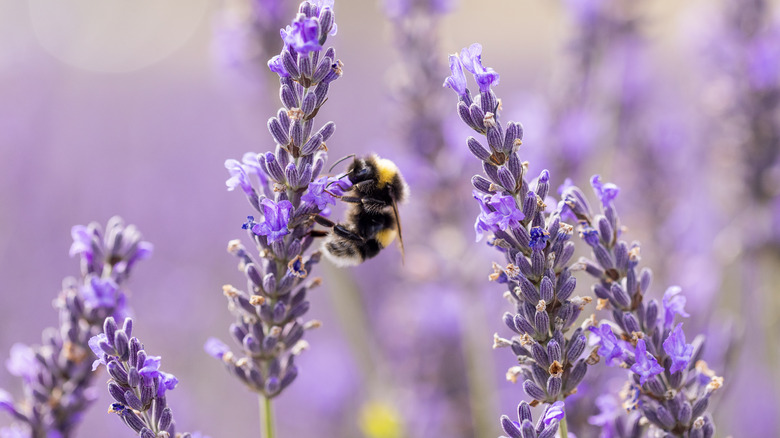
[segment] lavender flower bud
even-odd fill
[[[552,282],[549,277],[543,277],[540,284],[539,290],[541,299],[548,303],[552,303],[554,296],[554,288]]]
[[[586,344],[586,337],[580,333],[577,335],[573,335],[568,347],[566,354],[566,360],[570,362],[576,361],[581,355],[585,348]],[[579,329],[581,333],[581,329]]]
[[[612,283],[610,291],[612,296],[617,304],[622,308],[628,308],[630,304],[630,298],[620,285],[616,283]]]
[[[626,312],[623,316],[623,320],[625,328],[629,333],[640,332],[641,330],[639,323],[635,316],[633,314]]]
[[[480,106],[474,103],[469,108],[471,118],[474,122],[474,124],[480,132],[485,132],[486,129],[484,123],[485,113]]]
[[[542,367],[547,369],[550,365],[550,361],[549,357],[545,348],[541,346],[537,341],[532,346],[531,350],[534,360]],[[545,373],[545,377],[543,381],[546,380],[546,370]]]
[[[281,145],[287,145],[289,142],[289,138],[286,130],[283,128],[281,123],[277,117],[271,117],[268,122],[268,127],[269,131],[276,142]]]
[[[297,64],[290,51],[286,49],[281,52],[282,65],[292,79],[299,79],[300,75]]]
[[[569,392],[578,386],[583,379],[585,375],[587,370],[587,366],[585,360],[579,360],[574,366],[571,370],[564,387],[564,392]]]
[[[467,142],[469,149],[472,153],[475,156],[479,159],[483,161],[489,161],[490,159],[491,153],[480,144],[480,142],[473,137],[468,137]]]
[[[521,124],[517,122],[509,122],[507,126],[502,149],[505,153],[514,155],[515,145],[521,141],[523,136],[523,128]]]
[[[531,255],[531,267],[532,275],[538,277],[542,275],[544,271],[546,265],[546,261],[543,251],[538,249],[534,249]]]
[[[551,376],[547,382],[547,393],[549,397],[554,399],[560,394],[562,387],[562,380],[560,376]]]
[[[536,433],[533,424],[529,421],[523,421],[521,425],[520,426],[522,437],[535,437]]]
[[[652,280],[652,274],[650,270],[644,267],[640,273],[640,287],[643,295],[647,293],[651,284]]]
[[[506,167],[503,166],[498,168],[497,172],[498,180],[501,184],[507,191],[514,192],[516,187],[516,182],[511,173]]]
[[[658,312],[658,304],[656,300],[650,300],[647,306],[644,317],[644,322],[646,329],[648,333],[652,333],[657,324]]]
[[[468,105],[462,101],[459,101],[457,105],[458,114],[463,122],[473,129],[479,131],[479,127],[474,121],[471,115],[471,113]]]
[[[525,187],[526,183],[523,179],[524,172],[524,168],[518,156],[518,154],[514,153],[510,153],[506,165],[512,174],[516,181],[520,181],[522,187]]]
[[[301,149],[301,155],[309,155],[313,153],[318,149],[319,149],[323,142],[320,134],[315,134],[315,136],[311,137]]]
[[[533,217],[536,211],[537,205],[537,197],[536,193],[532,191],[528,191],[523,202],[522,209],[524,215],[527,218]]]
[[[709,401],[709,395],[705,395],[704,397],[699,399],[693,404],[691,416],[693,418],[697,418],[702,415],[705,411],[708,405]]]
[[[539,400],[545,400],[546,396],[544,392],[537,384],[530,380],[525,380],[523,383],[523,388],[526,394],[534,399]]]
[[[681,405],[679,413],[677,415],[678,421],[682,424],[686,425],[689,424],[692,418],[692,408],[691,404],[687,401],[683,401]]]
[[[330,75],[330,73],[325,79],[316,86],[314,92],[317,99],[316,102],[316,106],[319,107],[323,104],[327,96],[329,90],[329,86],[327,82],[325,82]]]
[[[301,104],[301,109],[306,117],[308,117],[315,111],[316,107],[317,97],[315,93],[310,91],[306,93]]]
[[[122,418],[127,425],[137,433],[139,433],[145,427],[143,421],[132,411],[128,410],[124,410],[122,413]]]
[[[503,134],[501,131],[500,125],[496,124],[492,124],[487,127],[486,137],[487,137],[489,147],[494,151],[501,151],[503,143]]]
[[[298,56],[298,69],[302,77],[306,78],[310,78],[312,74],[312,65],[311,60],[309,56]]]
[[[119,403],[126,405],[128,404],[125,399],[124,394],[125,390],[121,386],[115,382],[108,382],[108,391],[111,396]]]
[[[598,218],[598,227],[600,235],[603,241],[609,246],[611,246],[613,239],[613,229],[608,220],[602,216]]]
[[[572,294],[576,287],[576,279],[573,277],[568,278],[559,289],[556,297],[560,302],[567,300]]]
[[[664,386],[656,375],[646,381],[646,385],[649,390],[654,394],[659,397],[663,396],[665,392]]]
[[[494,190],[491,190],[491,182],[479,175],[474,175],[471,180],[473,186],[478,190],[484,193],[490,194],[494,193]]]
[[[128,385],[128,375],[124,368],[115,361],[112,361],[107,364],[107,369],[110,376],[120,385]],[[117,400],[125,404],[127,404],[123,401]],[[109,392],[111,389],[109,386]]]
[[[298,108],[299,104],[297,95],[295,93],[292,88],[287,86],[280,87],[280,99],[286,108],[291,110],[294,108]]]
[[[272,179],[282,184],[285,180],[283,171],[276,159],[275,155],[271,152],[265,153],[265,162],[268,169],[269,175]]]
[[[141,378],[136,367],[131,367],[128,372],[128,385],[133,388],[137,388],[139,386]]]
[[[295,188],[299,186],[299,181],[296,167],[294,163],[289,163],[285,169],[285,177],[290,187]]]
[[[548,356],[550,362],[559,361],[557,362],[562,362],[562,354],[561,347],[558,342],[554,338],[548,342],[547,348],[547,352]]]
[[[523,298],[530,303],[536,304],[540,299],[539,293],[536,288],[531,281],[524,277],[521,277],[519,281],[520,281],[520,290]]]
[[[165,407],[162,412],[157,423],[159,430],[167,430],[172,423],[173,418],[171,409],[169,407]]]
[[[140,399],[134,394],[132,390],[126,390],[124,393],[124,398],[127,402],[127,405],[133,409],[140,411],[144,410],[144,407]]]
[[[303,128],[302,123],[300,119],[294,119],[291,124],[290,133],[291,141],[294,146],[300,148],[303,144]]]
[[[618,270],[624,271],[628,270],[629,262],[628,247],[625,241],[620,241],[615,247],[614,254],[615,252],[615,263]]]
[[[517,329],[520,333],[534,334],[535,330],[529,321],[519,314],[514,317],[514,322]]]
[[[656,413],[657,417],[661,422],[664,426],[667,431],[673,428],[676,422],[674,418],[667,409],[662,406],[658,406]]]

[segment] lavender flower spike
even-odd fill
[[[140,341],[132,335],[133,321],[129,318],[125,320],[122,328],[118,327],[114,319],[110,317],[105,322],[103,332],[91,338],[89,344],[93,352],[99,358],[96,362],[105,365],[111,378],[108,382],[108,391],[115,401],[110,407],[109,412],[117,414],[128,427],[141,438],[149,438],[165,436],[189,437],[188,433],[176,435],[172,409],[167,406],[165,392],[175,388],[178,383],[176,377],[160,370],[161,358],[147,355]]]
[[[476,132],[484,136],[487,145],[472,137],[466,140],[468,148],[481,163],[484,173],[471,178],[479,210],[475,225],[478,242],[484,234],[493,233],[488,243],[502,254],[503,262],[494,264],[489,279],[505,286],[515,311],[504,315],[504,324],[515,334],[510,340],[495,336],[494,348],[509,347],[520,365],[510,369],[506,376],[513,383],[522,378],[522,387],[535,406],[539,402],[548,404],[545,414],[535,428],[531,422],[529,404],[521,403],[518,423],[502,417],[503,430],[512,438],[542,437],[552,438],[561,426],[562,436],[566,437],[566,422],[563,410],[563,400],[576,392],[587,371],[586,359],[581,357],[587,343],[582,329],[572,327],[585,306],[592,300],[588,297],[573,296],[577,281],[572,275],[574,243],[570,242],[574,227],[562,221],[565,204],[552,211],[546,208],[545,200],[548,196],[550,175],[545,169],[530,184],[527,180],[527,164],[522,162],[518,153],[523,131],[519,123],[509,122],[505,130],[500,121],[498,99],[491,88],[499,82],[499,74],[482,64],[480,44],[474,44],[449,58],[453,75],[444,82],[458,94],[457,110],[462,120]],[[461,67],[471,72],[481,92],[472,103]]]
[[[635,413],[630,420],[632,429],[631,436],[641,436],[648,424],[675,436],[711,436],[715,433],[712,419],[706,412],[710,395],[723,385],[723,378],[716,376],[701,359],[704,337],[698,336],[688,345],[680,323],[672,330],[676,316],[689,316],[684,309],[685,299],[679,287],[671,287],[664,293],[662,307],[656,299],[648,299],[652,275],[649,269],[639,269],[640,245],[635,242],[630,245],[622,239],[619,231],[622,227],[614,200],[620,190],[614,184],[602,183],[597,175],[591,181],[595,194],[601,201],[601,213],[593,215],[581,191],[573,185],[563,189],[562,195],[568,208],[580,220],[580,235],[592,250],[593,260],[583,259],[581,263],[587,273],[595,277],[598,282],[593,289],[599,300],[599,307],[610,311],[609,323],[602,323],[599,329],[591,328],[590,332],[599,337],[600,348],[597,352],[611,364],[620,359],[631,370],[623,407]],[[606,418],[599,418],[593,421],[606,422]],[[605,428],[614,429],[610,421]],[[618,417],[615,426],[622,421]],[[661,307],[664,313],[659,315]]]
[[[15,403],[7,392],[0,390],[0,410],[8,412],[17,422],[9,431],[27,430],[27,436],[39,438],[72,436],[85,411],[97,397],[92,386],[93,370],[89,355],[89,339],[99,333],[106,318],[123,317],[128,313],[125,293],[122,287],[135,263],[151,255],[152,244],[141,240],[141,233],[132,225],[125,226],[121,218],[115,217],[109,220],[105,230],[96,223],[74,226],[72,230],[73,243],[70,250],[70,256],[79,256],[81,260],[81,278],[65,278],[61,294],[53,302],[59,313],[59,326],[43,331],[43,345],[27,346],[18,343],[12,347],[11,356],[7,363],[8,370],[23,379],[25,399]]]
[[[320,279],[311,277],[312,268],[320,259],[320,253],[309,249],[313,242],[314,217],[327,214],[327,206],[348,187],[343,181],[319,176],[327,160],[327,140],[333,135],[335,123],[327,122],[315,130],[315,118],[327,98],[330,85],[342,75],[342,63],[336,59],[334,48],[323,49],[328,36],[336,33],[332,0],[303,1],[293,23],[280,31],[284,46],[281,52],[269,61],[269,68],[278,74],[280,85],[279,96],[283,105],[267,124],[275,149],[257,154],[245,154],[240,170],[232,160],[231,177],[226,184],[242,187],[255,211],[243,225],[259,254],[254,258],[238,239],[228,243],[228,251],[239,259],[239,268],[247,280],[246,292],[229,284],[222,287],[229,309],[236,319],[228,331],[239,347],[235,353],[224,343],[212,337],[204,347],[209,355],[221,361],[230,373],[249,389],[259,395],[264,414],[263,422],[267,436],[274,436],[270,402],[296,379],[299,371],[294,358],[309,346],[303,338],[306,330],[318,327],[319,322],[302,320],[311,306],[306,297],[308,290],[320,284]],[[250,168],[257,175],[256,182],[244,177]]]

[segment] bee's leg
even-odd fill
[[[358,204],[362,202],[361,198],[360,197],[348,196],[341,196],[340,199],[341,200],[345,202],[354,203]]]
[[[332,229],[334,233],[346,239],[363,243],[364,239],[348,229],[342,225],[334,222],[320,215],[314,215],[314,221],[321,225]],[[323,235],[327,235],[326,231]]]
[[[341,224],[336,224],[333,228],[333,232],[337,235],[343,238],[354,241],[359,242],[364,242],[364,239],[360,236],[349,230]]]
[[[328,235],[329,234],[327,231],[321,230],[311,230],[308,234],[313,237],[315,238],[320,237],[324,237]]]
[[[318,214],[319,215],[314,215],[314,218],[315,222],[325,227],[332,228],[337,225],[336,224],[336,223]]]

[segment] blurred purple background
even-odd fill
[[[407,253],[405,265],[394,247],[357,268],[340,271],[324,262],[315,269],[326,285],[312,293],[311,317],[324,321],[324,327],[307,335],[312,348],[299,358],[300,377],[276,404],[280,436],[372,437],[499,436],[498,416],[512,413],[526,394],[503,378],[512,355],[491,349],[492,332],[507,335],[500,318],[507,308],[499,287],[486,282],[493,253],[473,240],[474,206],[467,178],[479,169],[465,150],[465,132],[453,122],[455,98],[439,86],[447,74],[446,56],[476,41],[484,45],[483,61],[502,75],[496,92],[503,100],[504,118],[523,122],[531,175],[549,167],[556,187],[568,174],[582,187],[596,171],[623,188],[618,204],[631,236],[643,242],[643,262],[657,273],[653,288],[657,298],[668,285],[681,284],[688,299],[687,331],[708,333],[710,346],[704,358],[727,382],[711,406],[719,436],[778,436],[778,319],[780,180],[776,139],[752,135],[749,121],[763,116],[780,131],[778,106],[750,107],[751,98],[777,102],[778,64],[777,10],[764,13],[759,30],[768,37],[757,53],[727,29],[734,13],[726,1],[658,2],[629,6],[629,0],[501,1],[490,3],[462,0],[445,13],[420,14],[411,25],[373,1],[336,0],[338,33],[331,41],[344,65],[344,77],[333,86],[319,119],[336,121],[338,131],[328,143],[332,162],[345,154],[376,152],[399,163],[415,198],[401,209]],[[13,342],[39,343],[41,330],[58,322],[51,305],[63,277],[78,274],[78,260],[68,258],[71,226],[120,215],[156,246],[153,257],[137,266],[129,283],[138,336],[181,382],[169,397],[180,430],[199,430],[213,437],[258,436],[257,399],[202,350],[208,336],[226,338],[231,319],[220,286],[245,281],[225,248],[228,240],[244,236],[240,226],[250,209],[240,193],[226,192],[224,160],[273,149],[265,122],[279,105],[275,77],[265,68],[267,29],[251,29],[251,2],[194,0],[118,2],[112,7],[97,1],[0,1],[0,259],[0,357],[4,361]],[[431,159],[416,148],[407,88],[423,90],[441,144]],[[82,436],[128,436],[131,432],[104,411],[110,400],[104,393],[80,427]],[[377,402],[402,418],[399,434],[367,434],[361,412],[377,413]],[[427,37],[439,50],[429,54],[441,71],[416,74],[414,53],[404,35]],[[587,378],[579,406],[584,420],[593,412],[589,402],[610,379],[592,371]],[[18,381],[0,367],[0,386],[18,395]],[[581,438],[598,435],[584,423],[568,427]],[[612,4],[606,26],[591,13]],[[745,154],[766,156],[758,168]],[[283,3],[286,22],[297,3]],[[580,295],[589,293],[583,277]]]

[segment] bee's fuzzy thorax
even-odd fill
[[[401,175],[400,171],[396,164],[392,161],[373,154],[366,159],[366,165],[372,166],[376,169],[377,187],[381,189],[388,185],[392,187],[396,203],[404,203],[408,197],[409,190],[408,186]]]

